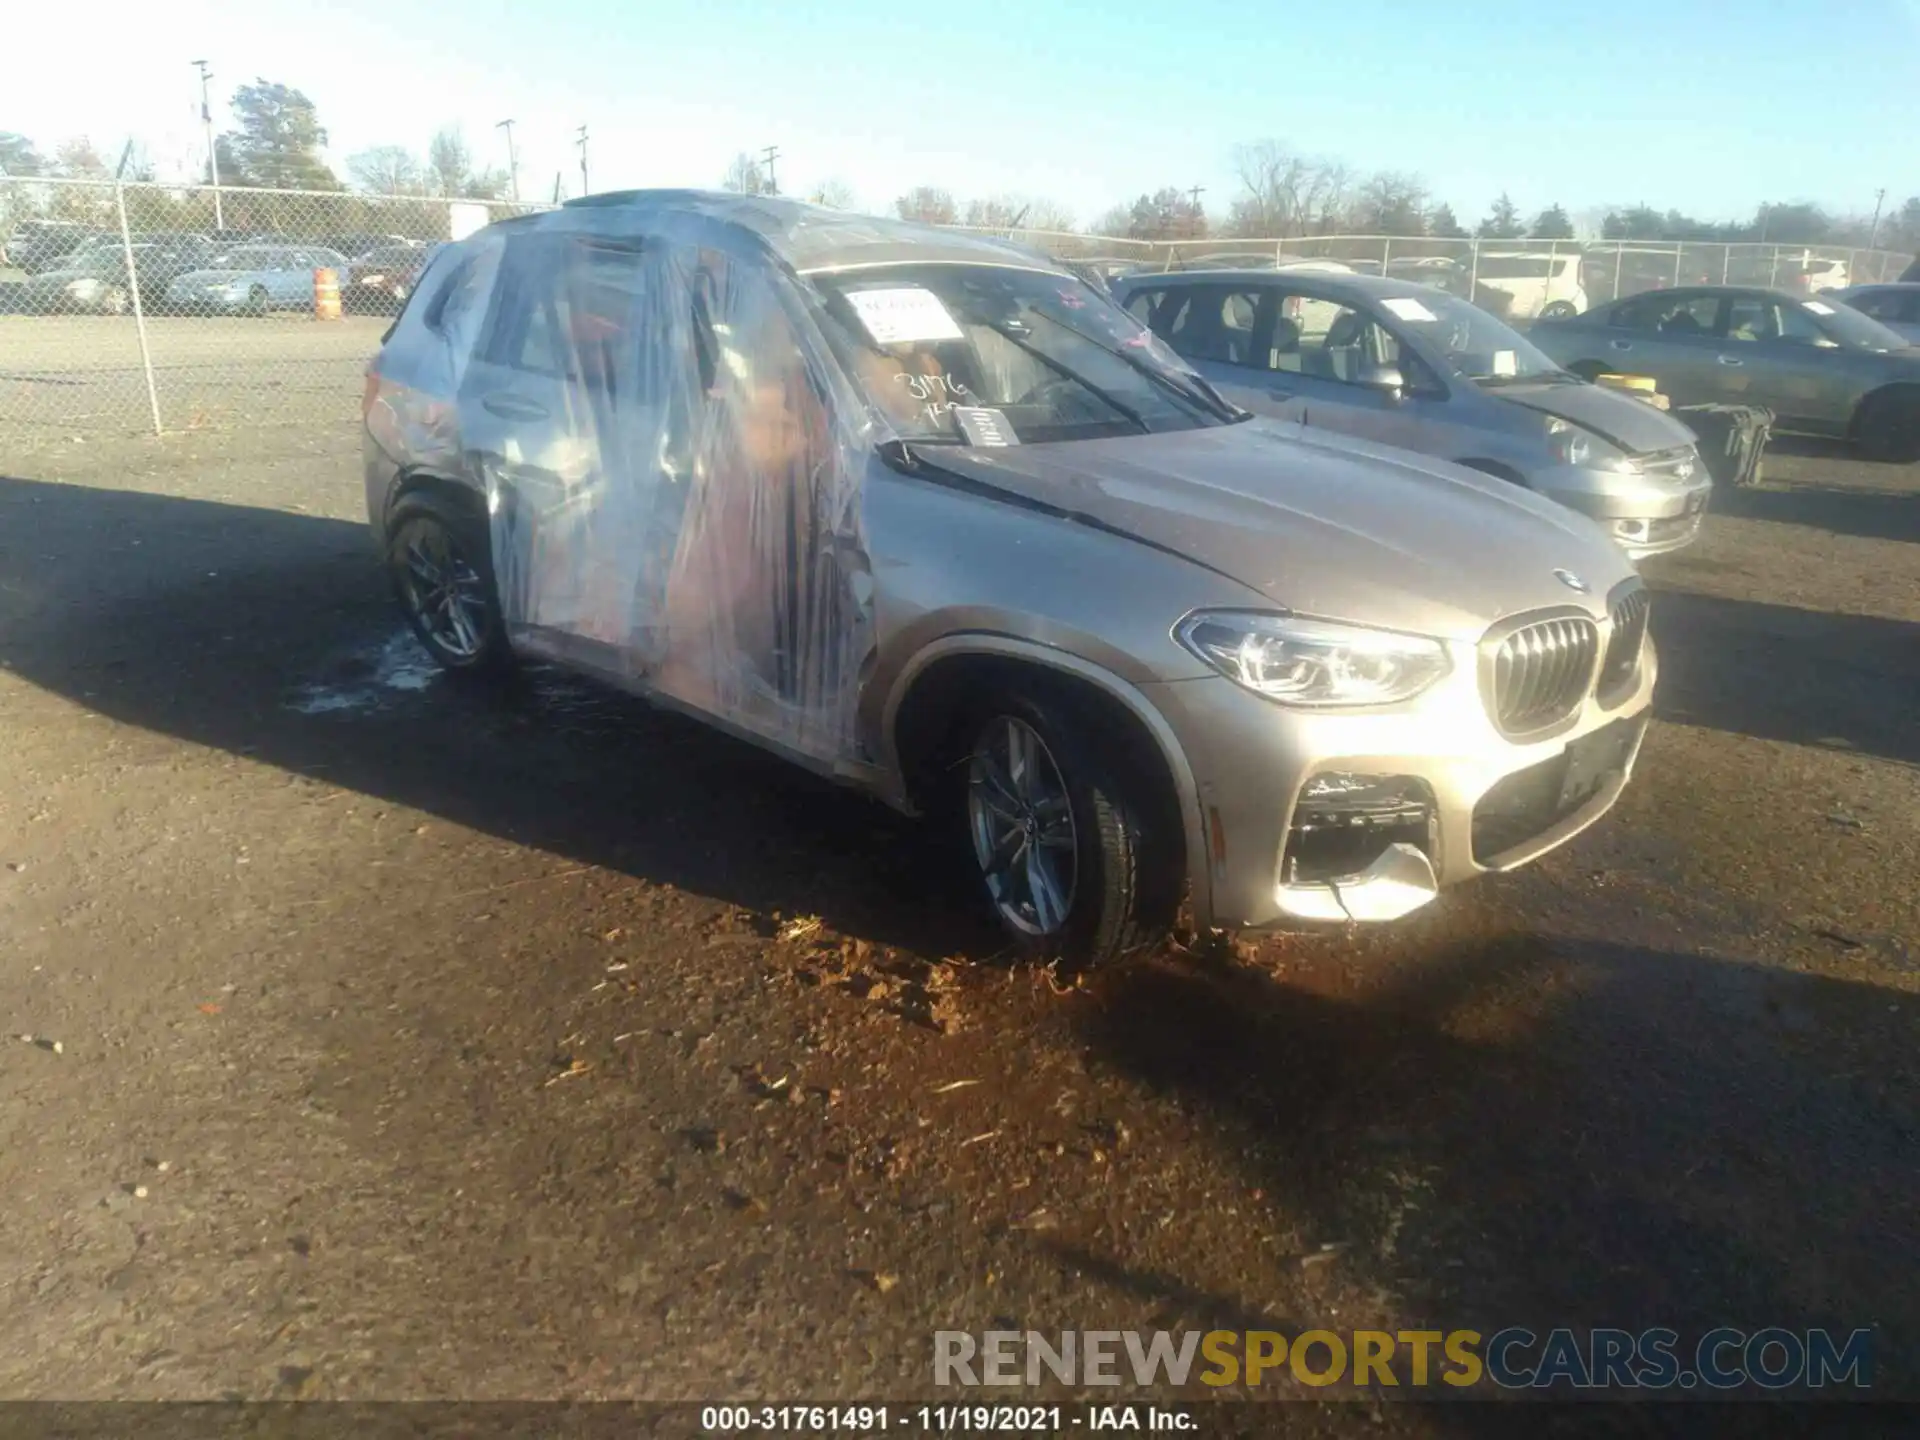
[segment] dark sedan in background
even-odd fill
[[[1562,319],[1536,321],[1527,337],[1558,364],[1587,379],[1608,371],[1652,377],[1675,406],[1719,403],[1762,406],[1774,412],[1776,430],[1848,440],[1872,458],[1895,461],[1920,460],[1920,353],[1899,334],[1829,295],[1801,296],[1774,289],[1705,286],[1649,292]]]
[[[344,308],[355,313],[370,314],[397,314],[417,284],[420,276],[443,245],[417,246],[396,244],[374,250],[355,259],[343,279],[341,294]]]

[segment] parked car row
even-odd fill
[[[368,251],[352,262],[338,249],[299,243],[223,243],[205,235],[147,232],[129,247],[116,235],[85,236],[50,267],[37,271],[19,289],[17,304],[29,313],[125,315],[131,308],[136,284],[142,309],[155,314],[260,315],[279,310],[312,310],[317,302],[318,271],[332,270],[344,307],[359,313],[395,314],[437,246],[394,243]],[[132,252],[132,276],[128,266],[128,249]]]
[[[1729,286],[1700,286],[1646,292],[1566,318],[1543,320],[1532,327],[1528,337],[1558,365],[1585,378],[1608,372],[1649,375],[1676,404],[1735,403],[1759,405],[1774,411],[1776,430],[1850,441],[1872,456],[1897,461],[1920,459],[1920,353],[1905,336],[1834,294],[1807,297],[1775,289]],[[1920,286],[1867,286],[1867,303],[1913,317],[1912,295]]]
[[[1250,413],[1208,376],[1264,387],[1346,386],[1387,406],[1429,370],[1451,403],[1526,416],[1540,471],[1663,452],[1674,435],[1651,408],[1568,381],[1495,319],[1437,290],[1329,271],[1116,276],[1133,314],[1060,263],[1010,244],[763,198],[675,191],[602,195],[481,231],[434,257],[368,370],[363,438],[366,505],[399,602],[426,650],[455,675],[484,675],[531,657],[587,671],[947,826],[982,900],[1022,950],[1088,964],[1151,944],[1184,901],[1200,929],[1398,919],[1457,881],[1526,864],[1597,822],[1627,785],[1646,728],[1657,671],[1646,591],[1623,550],[1588,520],[1505,476]],[[1327,328],[1286,319],[1288,300],[1328,307]]]

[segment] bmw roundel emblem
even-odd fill
[[[1588,593],[1590,587],[1580,576],[1568,570],[1561,568],[1556,568],[1553,572],[1554,576],[1563,584],[1575,592],[1583,594]]]

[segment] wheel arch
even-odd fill
[[[953,739],[960,698],[995,684],[1036,686],[1083,713],[1107,713],[1119,723],[1103,737],[1122,746],[1128,762],[1142,766],[1153,794],[1150,800],[1181,847],[1177,862],[1186,878],[1195,921],[1203,930],[1212,923],[1212,900],[1199,789],[1183,748],[1163,714],[1135,684],[1071,653],[1013,636],[971,633],[945,636],[923,647],[899,672],[881,712],[880,739],[886,770],[899,779],[902,801],[917,811],[929,788],[928,765]]]
[[[1862,395],[1855,405],[1848,423],[1848,435],[1857,439],[1862,418],[1868,414],[1874,406],[1883,403],[1890,397],[1904,397],[1914,403],[1920,404],[1920,381],[1906,380],[1893,380],[1880,385]]]

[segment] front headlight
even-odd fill
[[[1444,645],[1426,638],[1257,612],[1201,611],[1187,617],[1175,630],[1176,638],[1192,652],[1235,682],[1279,702],[1300,706],[1363,706],[1400,702],[1420,694],[1449,672],[1450,662]]]
[[[91,299],[98,295],[102,288],[102,283],[98,278],[84,277],[70,282],[66,288],[68,294],[78,299]]]
[[[1560,463],[1582,468],[1597,468],[1624,474],[1637,473],[1637,465],[1627,454],[1595,434],[1561,418],[1552,417],[1547,420],[1547,433],[1550,449]]]

